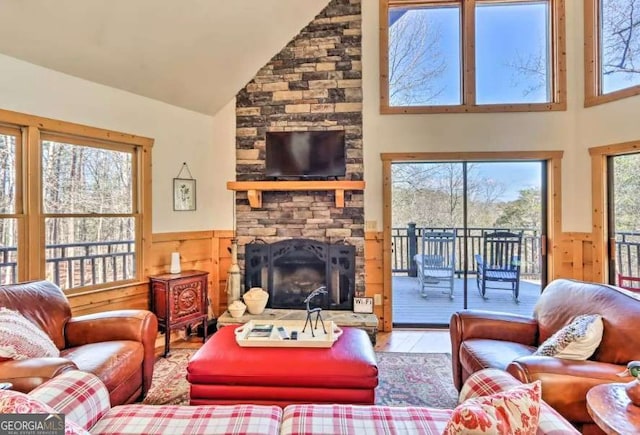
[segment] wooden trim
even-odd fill
[[[476,106],[476,67],[475,44],[475,2],[466,1],[461,5],[462,23],[461,31],[462,33],[461,37],[462,45],[461,49],[462,75],[462,105],[459,107],[463,109],[470,107],[488,107],[486,106]]]
[[[600,146],[593,147],[589,148],[589,154],[592,156],[599,156],[620,155],[640,152],[640,140],[636,141],[631,141],[617,144]]]
[[[392,331],[393,327],[392,306],[393,301],[392,294],[392,275],[391,271],[392,267],[391,255],[392,245],[391,239],[392,221],[392,175],[391,160],[384,160],[383,163],[383,292],[383,331]]]
[[[178,240],[187,240],[208,239],[214,237],[214,231],[193,231],[191,232],[179,232],[157,233],[152,234],[152,242],[155,243],[168,242]]]
[[[27,177],[25,177],[25,188],[23,191],[26,195],[25,203],[27,244],[26,247],[28,253],[26,265],[26,274],[25,279],[30,280],[43,279],[45,276],[45,249],[44,218],[42,214],[42,194],[41,161],[40,133],[39,129],[33,126],[26,127],[26,146],[25,153],[27,168]]]
[[[548,110],[567,110],[567,71],[566,48],[566,27],[565,0],[552,0],[551,6],[552,20],[551,26],[552,33],[551,37],[552,43],[552,63],[554,71],[552,84],[553,86],[553,108]]]
[[[596,103],[596,98],[599,93],[600,86],[599,85],[598,50],[598,39],[596,29],[598,25],[596,21],[597,19],[595,12],[598,0],[584,0],[584,99],[585,108]]]
[[[153,139],[145,137],[129,134],[62,121],[0,109],[0,122],[26,127],[33,127],[42,131],[60,133],[77,136],[81,136],[108,141],[132,144],[141,146],[153,144]]]
[[[18,130],[19,134],[16,144],[16,153],[15,158],[16,168],[16,178],[15,193],[16,199],[14,212],[18,214],[17,218],[17,263],[17,277],[18,281],[23,281],[27,280],[28,272],[28,259],[29,253],[28,244],[27,221],[26,209],[28,199],[27,190],[29,169],[24,158],[27,139],[24,130]]]
[[[424,114],[447,113],[479,113],[563,111],[567,109],[566,34],[565,0],[549,0],[550,13],[551,65],[552,73],[551,88],[551,101],[546,103],[500,104],[476,105],[475,12],[475,7],[479,0],[460,0],[456,1],[438,0],[379,0],[379,60],[380,114]],[[417,7],[429,5],[459,5],[462,13],[461,39],[462,43],[461,63],[462,67],[462,104],[446,106],[390,106],[389,95],[388,11],[390,6]],[[497,4],[503,0],[496,0]]]
[[[336,207],[340,208],[344,207],[344,190],[364,190],[365,186],[365,181],[347,181],[261,181],[227,182],[227,189],[237,191],[247,191],[250,206],[254,208],[262,208],[262,191],[322,191],[331,190],[335,191],[335,199]]]
[[[138,191],[137,201],[139,213],[142,214],[140,222],[139,235],[139,241],[141,248],[139,259],[139,266],[141,266],[138,273],[138,277],[146,277],[150,274],[151,264],[152,240],[152,180],[152,149],[153,141],[142,146],[139,151],[138,160],[140,165],[139,171],[133,175],[138,178],[136,184]]]
[[[561,268],[561,255],[559,255],[559,242],[562,232],[562,191],[561,187],[562,171],[561,165],[562,161],[562,153],[550,153],[547,159],[547,222],[551,223],[547,229],[547,278],[552,277],[556,277],[558,272]]]
[[[388,34],[388,14],[389,2],[386,0],[380,0],[378,9],[379,15],[379,83],[380,99],[379,106],[381,114],[385,114],[390,109],[389,98],[389,75]]]
[[[601,18],[599,15],[600,0],[584,0],[584,93],[585,97],[584,102],[584,107],[590,107],[619,100],[633,96],[640,95],[640,85],[636,85],[626,88],[604,94],[602,88],[602,84],[600,79],[601,67],[599,60],[600,58],[600,43],[599,38]]]
[[[608,263],[609,255],[607,248],[608,244],[607,240],[609,231],[607,219],[608,207],[607,184],[608,180],[607,161],[608,157],[640,152],[640,141],[632,141],[628,142],[594,147],[589,148],[589,152],[591,156],[592,186],[592,233],[594,254],[593,257],[593,273],[594,279],[598,282],[607,282],[609,265]]]
[[[506,151],[498,152],[421,152],[399,153],[380,153],[381,160],[386,161],[439,161],[450,160],[459,161],[463,160],[470,161],[492,161],[515,160],[542,160],[561,159],[563,155],[563,151],[516,151],[512,152]]]
[[[393,162],[414,161],[432,162],[443,161],[517,161],[538,160],[547,162],[547,183],[548,187],[547,198],[547,220],[551,223],[548,227],[547,242],[548,249],[547,254],[548,276],[553,278],[561,266],[561,256],[559,252],[559,242],[562,235],[561,204],[561,160],[563,155],[562,151],[519,151],[515,152],[476,152],[414,153],[380,153],[383,166],[383,299],[383,331],[391,331],[393,326],[392,311],[391,237],[392,215],[391,207],[392,191],[391,166]]]
[[[103,149],[133,154],[137,148],[142,145],[127,144],[109,141],[77,136],[64,135],[58,134],[41,132],[41,141],[49,141],[58,143],[75,145],[79,146]]]
[[[608,256],[606,245],[608,227],[606,219],[607,199],[606,187],[607,179],[607,167],[606,162],[607,156],[603,154],[592,155],[591,163],[592,177],[592,227],[594,254],[593,265],[593,276],[600,282],[604,282],[603,280],[607,275],[606,271],[607,267],[605,260]]]

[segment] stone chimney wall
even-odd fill
[[[346,180],[363,180],[361,25],[361,0],[332,0],[323,11],[261,69],[251,81],[237,94],[236,111],[236,177],[238,181],[254,181],[265,180],[265,132],[275,131],[345,130]],[[334,191],[263,192],[262,208],[251,209],[245,191],[236,194],[236,229],[238,238],[240,266],[243,271],[244,245],[257,239],[270,243],[292,238],[307,238],[330,243],[346,242],[356,247],[356,295],[364,295],[364,204],[362,191],[345,191],[345,208],[336,208]]]

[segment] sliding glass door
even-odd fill
[[[609,256],[609,282],[640,293],[640,198],[638,198],[638,188],[640,188],[640,154],[635,153],[608,157],[607,161],[608,187],[608,200]]]
[[[392,167],[392,268],[393,326],[417,327],[448,326],[451,313],[465,308],[485,309],[530,314],[539,294],[545,271],[543,266],[545,223],[542,217],[545,213],[545,164],[541,162],[393,162]]]

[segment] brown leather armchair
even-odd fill
[[[67,370],[78,369],[95,374],[104,382],[110,394],[112,406],[133,402],[145,394],[150,387],[155,359],[154,350],[158,327],[156,315],[147,310],[120,310],[73,317],[67,298],[59,287],[49,281],[36,281],[13,285],[0,286],[0,305],[19,312],[46,332],[60,350],[60,358],[36,358],[0,362],[0,382],[11,382],[15,390],[27,392],[49,379]]]
[[[480,311],[460,311],[452,316],[450,326],[453,374],[455,386],[459,389],[469,375],[483,368],[498,368],[507,371],[523,382],[542,381],[542,394],[545,401],[571,422],[587,431],[596,428],[586,409],[586,393],[592,387],[602,383],[625,382],[633,379],[618,377],[630,360],[640,360],[640,300],[631,293],[617,287],[560,279],[552,282],[544,289],[531,318],[503,313]],[[532,355],[540,344],[580,314],[599,314],[603,317],[604,329],[602,341],[593,355],[587,361],[578,361]]]

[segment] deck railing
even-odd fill
[[[524,228],[509,228],[505,227],[495,228],[478,228],[454,228],[456,235],[456,274],[461,275],[464,270],[463,242],[466,236],[468,245],[468,255],[467,260],[468,272],[473,274],[477,273],[476,264],[474,258],[474,254],[482,254],[483,244],[483,232],[488,231],[523,231],[521,250],[521,276],[528,278],[539,278],[541,271],[541,265],[540,260],[541,256],[540,231],[536,229]],[[442,228],[434,227],[420,228],[411,223],[405,228],[392,228],[392,272],[397,273],[406,273],[410,276],[417,276],[417,270],[413,259],[414,255],[420,253],[421,247],[419,242],[422,236],[422,231],[451,231],[451,228]]]
[[[616,267],[619,276],[636,278],[640,277],[640,232],[615,232],[616,248]],[[630,285],[629,281],[622,284],[625,285]]]
[[[92,242],[46,245],[46,255],[45,266],[47,279],[66,289],[89,285],[93,285],[132,278],[135,274],[135,243],[132,239],[123,241]],[[16,282],[17,278],[17,247],[0,247],[0,284],[6,284]]]

